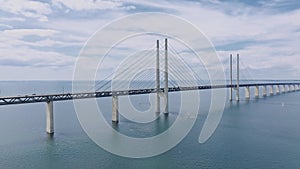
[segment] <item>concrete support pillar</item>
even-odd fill
[[[47,101],[46,110],[46,132],[49,134],[53,134],[54,132],[54,122],[53,107],[53,101],[49,101],[48,103]]]
[[[164,113],[167,114],[168,114],[169,110],[168,112],[168,47],[167,43],[168,43],[167,39],[165,39],[165,71],[164,86],[164,105],[165,103],[164,109]]]
[[[267,86],[263,86],[262,90],[263,96],[264,97],[268,96],[267,95]]]
[[[285,91],[285,85],[281,85],[281,93],[284,93]]]
[[[117,95],[113,95],[112,98],[112,122],[116,122],[116,124],[119,120],[119,116],[118,103],[118,97]]]
[[[233,74],[232,69],[232,54],[230,54],[230,85],[232,86],[233,84],[233,80],[232,82],[233,79],[232,72]],[[230,87],[230,96],[229,100],[232,101],[233,99],[233,88],[234,87]]]
[[[245,99],[250,99],[250,88],[251,87],[247,86],[245,88]]]
[[[296,85],[294,85],[292,87],[294,92],[295,90],[296,92]]]
[[[156,113],[160,113],[160,70],[159,66],[160,68],[159,57],[159,40],[157,40],[157,48],[156,63]]]
[[[255,98],[259,98],[259,86],[255,86]]]
[[[236,95],[236,101],[239,101],[239,54],[237,54],[237,82]]]
[[[269,89],[270,93],[270,95],[273,95],[273,85],[271,85]]]
[[[275,85],[276,94],[279,94],[280,93],[279,86],[280,85]]]

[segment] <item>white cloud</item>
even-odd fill
[[[57,33],[58,33],[58,31],[49,29],[14,29],[10,30],[5,30],[1,33],[4,35],[12,37],[21,37],[19,38],[30,35],[34,35],[44,37],[51,36]]]
[[[61,38],[56,38],[63,34],[59,31],[51,29],[12,29],[8,30],[0,31],[0,37],[1,35],[0,44],[0,50],[7,47],[21,47],[19,46],[26,47],[52,47],[56,46],[57,47],[61,47],[76,46],[81,47],[83,43],[83,39],[79,37],[75,36],[68,37],[67,39]],[[37,40],[32,40],[31,41],[30,36],[39,37],[39,39]],[[24,39],[28,36],[28,40]],[[0,26],[1,28],[1,23]]]
[[[0,79],[3,80],[72,80],[73,69],[72,67],[64,68],[49,69],[49,67],[34,67],[26,66],[28,67],[22,66],[24,67],[18,66],[20,67],[14,66],[0,66],[0,72],[6,72],[0,74]]]
[[[7,29],[9,29],[14,28],[10,25],[4,24],[0,24],[0,30],[2,28]]]
[[[17,21],[21,22],[25,21],[25,19],[20,17],[0,17],[0,21],[5,21],[3,22],[12,21]]]
[[[13,17],[0,17],[1,24],[0,28],[9,30],[0,31],[0,53],[8,56],[11,58],[5,58],[6,61],[15,59],[16,64],[19,61],[30,63],[29,60],[35,60],[31,56],[39,55],[47,57],[41,57],[37,56],[38,64],[32,64],[33,66],[44,65],[48,62],[52,62],[54,65],[48,64],[49,67],[55,67],[55,65],[67,65],[72,63],[72,58],[58,50],[52,52],[32,49],[32,47],[75,46],[79,49],[82,44],[96,31],[110,21],[135,11],[125,9],[140,8],[144,8],[148,11],[168,11],[187,20],[196,26],[217,46],[227,46],[227,50],[220,48],[218,52],[222,60],[228,59],[229,53],[241,53],[241,60],[245,62],[249,68],[259,71],[261,69],[270,71],[273,68],[283,66],[291,68],[296,72],[300,72],[298,64],[300,49],[299,50],[300,38],[300,10],[287,11],[283,12],[274,12],[278,4],[274,2],[272,5],[264,4],[261,6],[251,6],[241,3],[222,2],[217,0],[210,1],[210,6],[204,2],[184,1],[157,1],[135,0],[123,0],[119,1],[107,0],[78,0],[74,1],[64,0],[53,0],[49,4],[37,1],[23,0],[5,0],[0,2],[0,10],[14,14]],[[84,19],[69,15],[75,10],[78,16],[87,12],[93,11],[98,17],[104,9],[106,13],[99,18],[94,16],[84,15]],[[42,38],[36,42],[25,41],[24,37],[33,35]],[[35,22],[31,23],[27,22],[26,18],[35,18],[41,21],[45,21],[49,18],[54,16],[57,18],[50,18],[48,22]],[[138,41],[134,43],[129,43],[129,47],[135,48],[140,46],[144,41]],[[26,24],[26,27],[36,27],[36,29],[26,29],[21,27]],[[15,25],[10,23],[22,21],[22,24]],[[242,45],[244,41],[249,41],[249,43]],[[264,71],[266,74],[275,72]],[[59,8],[64,10],[54,10]],[[66,15],[65,11],[70,11]],[[17,27],[22,29],[12,29]],[[24,58],[19,56],[24,54]],[[122,51],[114,51],[117,53]]]
[[[14,29],[8,30],[0,31],[0,51],[1,55],[0,58],[0,62],[1,66],[29,67],[47,67],[51,69],[61,67],[59,68],[69,67],[74,65],[75,58],[59,52],[54,51],[45,51],[41,49],[33,48],[31,47],[41,47],[58,45],[62,46],[71,45],[79,45],[76,43],[65,43],[61,41],[50,40],[49,38],[53,37],[55,35],[59,34],[59,32],[55,30],[45,29]],[[33,35],[43,39],[35,42],[25,41],[24,38]]]
[[[167,9],[174,9],[172,5],[173,4],[177,2],[175,1],[158,0],[151,0],[153,1],[145,0],[122,0],[122,2],[130,3],[138,5],[143,6],[146,8],[150,8]]]
[[[97,9],[101,10],[108,9],[129,9],[133,9],[136,7],[132,6],[123,6],[123,2],[122,4],[120,1],[102,0],[77,0],[76,2],[68,0],[52,0],[53,5],[57,6],[61,8],[64,6],[73,10],[79,10],[77,11],[86,10],[93,10]]]
[[[43,3],[38,1],[24,0],[4,0],[0,1],[0,10],[14,14],[21,15],[31,18],[35,18],[41,21],[47,21],[48,19],[46,15],[51,13],[52,11],[50,7],[47,3]]]
[[[69,66],[73,66],[75,60],[76,59],[69,56],[55,52],[45,52],[23,47],[24,48],[20,48],[20,50],[13,50],[13,48],[8,48],[0,51],[3,55],[0,59],[0,63],[3,67],[4,66],[8,65],[9,66],[13,65],[19,67],[19,66],[40,67],[56,68],[60,67]]]
[[[43,38],[47,38],[59,33],[59,32],[55,30],[45,29],[10,29],[8,30],[0,31],[0,37],[1,35],[0,42],[0,50],[1,52],[7,48],[15,48],[27,46],[30,45],[39,46],[42,44],[36,43],[35,44],[27,42],[23,39],[26,38],[28,36],[35,36]],[[11,49],[12,51],[10,52],[14,52],[16,50]]]

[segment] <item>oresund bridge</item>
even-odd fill
[[[240,82],[240,71],[239,54],[237,54],[236,61],[236,79],[233,80],[233,58],[230,53],[230,64],[229,68],[230,72],[230,76],[228,84],[211,85],[209,82],[205,82],[196,75],[196,80],[199,84],[190,83],[186,82],[182,87],[172,80],[169,79],[169,70],[173,72],[173,76],[179,79],[184,79],[184,74],[181,72],[191,71],[183,59],[177,56],[173,58],[173,62],[169,57],[169,53],[179,53],[173,48],[169,49],[168,40],[165,38],[164,45],[164,49],[160,50],[160,43],[158,40],[152,52],[145,53],[145,56],[134,63],[128,63],[129,67],[125,67],[123,72],[121,72],[120,76],[128,75],[129,68],[134,68],[135,65],[143,66],[142,63],[151,64],[155,63],[155,71],[150,71],[150,74],[144,75],[140,79],[152,79],[152,82],[141,82],[142,80],[131,89],[112,90],[112,80],[106,80],[113,77],[110,75],[105,79],[96,84],[96,87],[94,91],[90,91],[75,93],[43,94],[36,94],[20,96],[6,96],[0,97],[0,106],[9,105],[46,102],[46,130],[48,134],[54,134],[53,108],[53,102],[77,99],[83,99],[107,97],[112,97],[112,122],[119,122],[118,97],[129,95],[156,94],[156,112],[161,112],[160,103],[160,98],[163,98],[164,108],[163,113],[167,114],[169,112],[168,103],[168,93],[173,92],[216,89],[230,89],[229,101],[240,101],[240,88],[245,88],[245,99],[250,99],[250,88],[254,88],[254,97],[259,98],[260,92],[263,98],[269,95],[276,95],[282,93],[296,91],[300,91],[300,81],[287,80],[281,81],[248,81]],[[188,67],[183,69],[183,65]],[[233,93],[235,90],[235,100]],[[160,56],[162,52],[164,56]],[[149,58],[155,60],[150,61]]]

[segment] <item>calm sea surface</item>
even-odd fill
[[[207,97],[210,91],[201,91],[201,108],[194,126],[187,136],[177,146],[163,154],[150,158],[136,159],[124,158],[110,153],[97,146],[85,133],[81,127],[77,118],[72,101],[54,102],[55,124],[55,133],[53,138],[47,136],[45,132],[45,103],[39,103],[19,105],[0,106],[0,169],[13,168],[35,168],[39,169],[48,168],[101,168],[114,169],[125,168],[148,169],[159,168],[163,169],[186,168],[190,169],[209,168],[248,169],[257,168],[266,169],[270,168],[287,169],[295,169],[300,168],[300,92],[293,92],[247,101],[242,100],[239,104],[227,102],[222,119],[217,129],[210,139],[203,144],[199,144],[198,139],[203,123],[206,117],[209,103]],[[131,136],[142,137],[152,136],[166,130],[177,117],[179,97],[175,93],[170,95],[170,116],[161,115],[155,122],[147,124],[137,124],[122,118],[116,130]],[[55,93],[71,92],[72,84],[67,81],[37,81],[11,82],[0,82],[0,96]],[[111,98],[99,98],[98,102],[103,110],[105,118],[110,122],[111,112]],[[131,98],[137,109],[145,109],[150,105],[147,101],[148,96],[135,96]]]

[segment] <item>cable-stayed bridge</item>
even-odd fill
[[[235,92],[235,100],[240,101],[240,88],[245,88],[245,99],[250,99],[250,87],[255,89],[254,95],[257,99],[261,92],[263,97],[269,95],[273,95],[281,93],[300,90],[300,81],[288,80],[267,80],[261,81],[253,80],[240,80],[240,66],[239,55],[237,55],[236,62],[236,73],[233,72],[233,58],[230,54],[229,75],[229,80],[220,80],[220,83],[212,84],[208,78],[203,78],[201,74],[190,65],[172,45],[168,44],[168,40],[166,38],[163,45],[158,40],[154,47],[149,50],[142,51],[134,56],[135,59],[125,59],[117,70],[113,72],[101,81],[96,82],[94,87],[82,92],[74,93],[44,94],[40,95],[38,94],[19,96],[8,96],[0,97],[0,105],[5,105],[22,104],[43,102],[47,102],[47,129],[47,133],[54,133],[53,110],[53,102],[58,101],[107,97],[112,97],[112,122],[119,122],[118,97],[128,95],[155,94],[156,111],[158,114],[161,110],[160,99],[163,98],[163,113],[167,114],[169,110],[168,105],[168,93],[173,92],[215,89],[230,89],[229,101],[233,101],[234,97],[233,92]],[[205,67],[199,67],[204,71]],[[249,73],[246,76],[250,77]]]

